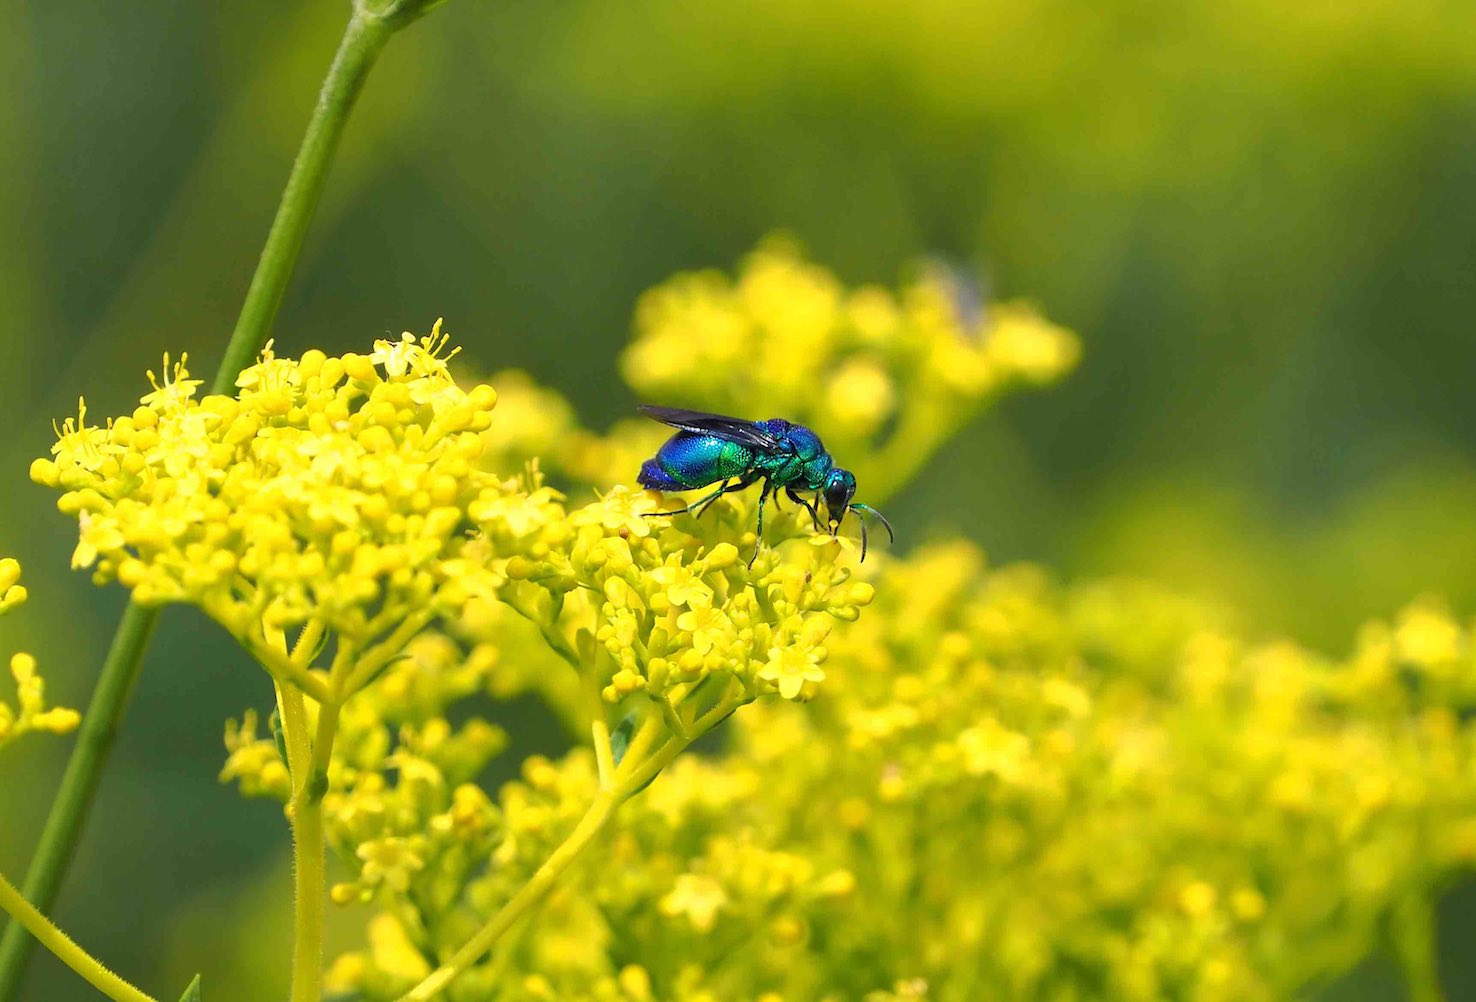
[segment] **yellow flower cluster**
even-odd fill
[[[622,755],[656,730],[676,742],[697,735],[763,695],[805,701],[825,692],[835,624],[852,622],[876,594],[872,582],[859,579],[853,542],[816,533],[793,507],[766,520],[766,546],[751,567],[741,557],[755,546],[753,495],[721,498],[702,518],[658,516],[676,505],[651,493],[615,485],[584,506],[571,506],[542,480],[544,468],[572,485],[627,480],[664,431],[654,425],[601,438],[579,429],[566,402],[519,373],[496,375],[500,412],[482,436],[484,468],[523,471],[516,489],[473,502],[467,514],[481,533],[461,551],[463,587],[473,592],[446,630],[458,643],[437,648],[449,665],[463,646],[484,662],[483,689],[504,697],[533,688],[578,732],[595,727],[596,751],[524,762],[521,781],[506,785],[474,838],[491,863],[480,873],[441,835],[454,808],[454,784],[418,763],[419,784],[437,793],[406,803],[407,776],[389,779],[416,729],[380,730],[360,772],[334,767],[325,804],[333,841],[359,877],[334,890],[341,902],[371,898],[381,909],[368,926],[367,948],[341,956],[331,971],[335,990],[395,999],[443,962],[493,910],[514,895],[576,825]],[[731,783],[684,757],[641,800],[655,811],[636,814],[604,858],[584,864],[574,886],[597,882],[602,892],[555,894],[534,934],[510,940],[455,981],[458,998],[718,1000],[735,996],[706,970],[719,968],[707,937],[759,913],[775,951],[770,967],[778,971],[817,923],[834,919],[855,890],[856,877],[843,867],[820,867],[803,852],[762,846],[735,830],[710,862],[692,867],[673,843],[696,844],[761,788],[750,765]],[[934,302],[935,323],[925,324],[927,292],[922,286],[905,294],[915,304],[909,316],[873,333],[870,358],[888,385],[916,387],[925,379],[960,376],[958,361],[923,361],[952,351],[968,353],[978,377],[930,399],[956,422],[995,389],[1027,373],[1022,343],[1056,351],[1055,362],[1031,371],[1041,379],[1065,371],[1075,353],[1071,337],[1021,314],[1018,330],[996,320],[987,331],[964,330]],[[634,932],[608,916],[616,907],[624,909],[646,929],[640,964],[613,964],[591,944]],[[785,250],[758,255],[745,272],[766,272],[755,286],[819,273]],[[757,404],[802,419],[832,420],[812,399],[769,394],[761,377],[752,383]],[[397,664],[365,693],[364,724],[394,712],[380,685],[421,671]],[[239,729],[231,732],[232,762],[264,760],[256,775],[282,768],[270,740],[258,739],[240,751]],[[817,355],[816,370],[857,352],[845,321],[830,318],[828,360]],[[357,727],[346,709],[340,739],[352,749]],[[616,723],[602,764],[599,733],[608,718]],[[679,362],[690,375],[708,363],[689,353]],[[805,330],[774,328],[767,336],[804,335]],[[908,981],[894,985],[898,998],[912,997]],[[699,775],[703,793],[696,804],[689,797]],[[872,306],[893,302],[877,291]]]
[[[540,692],[577,734],[612,720],[615,760],[654,725],[680,736],[762,693],[777,696],[734,717],[725,749],[677,759],[633,802],[540,910],[456,979],[452,997],[501,1000],[810,1002],[1059,998],[1227,1000],[1289,997],[1353,965],[1391,935],[1416,984],[1431,979],[1428,912],[1438,887],[1476,858],[1476,636],[1436,602],[1415,603],[1390,624],[1371,624],[1342,659],[1246,638],[1221,611],[1138,582],[1111,580],[1063,588],[1030,566],[989,570],[971,543],[945,543],[868,563],[861,581],[848,542],[817,537],[792,510],[766,526],[770,544],[750,570],[738,556],[752,546],[753,498],[723,497],[705,517],[647,518],[673,504],[618,486],[575,508],[542,481],[542,468],[574,489],[628,475],[664,430],[637,426],[604,438],[581,431],[557,396],[520,376],[498,376],[516,419],[484,433],[484,464],[525,471],[515,486],[468,509],[481,534],[460,553],[466,564],[490,567],[446,632],[385,672],[344,734],[373,734],[360,771],[335,765],[329,797],[335,842],[356,875],[336,896],[376,903],[365,946],[334,964],[333,988],[369,999],[396,999],[445,960],[538,870],[605,786],[599,747],[524,761],[520,779],[466,810],[480,870],[456,848],[458,775],[416,749],[451,738],[457,695],[423,701],[423,717],[403,719],[377,685],[411,686],[434,663],[472,673],[460,692]],[[997,386],[1062,373],[1075,353],[1070,337],[1022,314],[991,310],[983,332],[968,332],[937,278],[897,296],[846,291],[784,249],[767,248],[731,283],[709,275],[678,279],[644,301],[626,372],[649,399],[814,422],[829,443],[860,448],[883,495],[916,468],[889,445],[912,422],[904,440],[930,449]],[[728,337],[799,346],[784,366],[717,365]]]
[[[994,304],[981,313],[962,304],[963,293],[946,273],[930,269],[896,293],[873,285],[848,291],[831,273],[805,261],[791,244],[773,240],[748,257],[734,280],[714,271],[682,275],[647,293],[637,306],[635,337],[622,358],[622,371],[634,391],[653,403],[691,405],[752,418],[780,416],[812,427],[855,474],[870,498],[891,495],[972,413],[1010,387],[1051,383],[1074,367],[1080,349],[1074,335],[1047,322],[1024,303]]]
[[[825,639],[834,620],[853,620],[874,594],[871,584],[850,580],[853,571],[837,558],[849,543],[817,535],[793,509],[772,524],[771,543],[750,569],[740,558],[735,540],[751,546],[752,499],[730,502],[703,518],[648,518],[664,509],[656,495],[617,487],[599,500],[569,513],[562,523],[570,534],[565,548],[550,551],[544,559],[514,558],[505,570],[517,582],[506,589],[502,598],[534,622],[556,650],[568,652],[572,662],[601,664],[602,696],[611,703],[638,692],[662,706],[712,680],[718,690],[733,685],[747,701],[771,691],[793,700],[810,694],[824,677]]]
[[[801,711],[780,705],[741,714],[731,752],[678,764],[623,816],[609,853],[579,894],[559,901],[546,923],[580,930],[581,941],[610,944],[602,956],[527,947],[503,964],[554,985],[554,998],[592,1000],[634,955],[662,999],[696,969],[721,998],[860,999],[1088,998],[1229,1000],[1289,997],[1370,953],[1388,927],[1418,955],[1420,929],[1437,889],[1476,860],[1476,723],[1465,711],[1476,695],[1476,646],[1471,629],[1431,601],[1410,606],[1392,625],[1370,624],[1346,659],[1329,660],[1286,643],[1246,644],[1213,611],[1143,585],[1119,581],[1062,589],[1026,566],[985,573],[973,547],[955,542],[891,565],[875,608],[831,641],[826,697]]]
[[[297,360],[277,356],[270,345],[237,380],[238,394],[200,396],[183,360],[166,368],[132,414],[89,426],[85,406],[61,427],[52,458],[33,463],[32,479],[62,491],[58,506],[79,520],[75,565],[93,567],[98,582],[117,579],[143,603],[186,602],[198,605],[234,635],[278,680],[299,688],[319,704],[341,705],[370,682],[434,621],[459,619],[468,604],[486,601],[497,588],[490,546],[508,541],[518,508],[548,501],[478,468],[497,395],[485,384],[464,391],[453,379],[446,363],[455,354],[438,324],[429,336],[376,341],[373,352],[332,357],[310,350]],[[252,726],[245,726],[230,735],[233,774],[254,776],[261,792],[279,791],[285,777],[266,774]],[[478,512],[497,512],[500,535],[495,542],[476,530]],[[332,666],[313,668],[311,662],[325,648],[333,652]],[[300,650],[289,651],[287,631],[295,629]]]
[[[262,634],[315,619],[361,650],[409,618],[419,619],[448,597],[444,562],[460,548],[470,503],[502,490],[491,478],[474,472],[496,394],[486,386],[463,392],[451,378],[442,354],[447,339],[437,330],[427,338],[377,342],[374,353],[331,358],[312,350],[298,360],[277,357],[269,344],[258,363],[239,375],[239,395],[195,397],[200,381],[190,378],[183,359],[165,372],[133,413],[100,426],[87,426],[85,405],[63,428],[50,460],[35,461],[32,478],[63,491],[58,507],[78,518],[81,532],[73,564],[96,567],[99,580],[119,579],[143,603],[189,601],[199,605],[254,648],[271,646]]]
[[[17,702],[14,707],[0,699],[0,749],[29,732],[69,733],[80,724],[80,715],[74,710],[61,707],[48,707],[45,702],[45,682],[38,672],[36,659],[28,653],[16,653],[10,658],[9,669],[17,691]],[[21,567],[14,558],[2,558],[0,562],[0,617],[27,601],[27,591],[19,582]]]

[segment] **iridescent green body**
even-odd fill
[[[891,526],[880,514],[865,504],[851,504],[857,486],[853,474],[836,466],[818,436],[810,428],[779,418],[753,421],[691,411],[644,406],[640,409],[655,419],[679,429],[641,468],[637,481],[643,486],[664,491],[681,491],[719,484],[718,489],[681,511],[697,509],[699,514],[722,493],[744,489],[758,480],[763,482],[758,514],[758,532],[761,540],[764,501],[772,494],[777,498],[780,490],[810,513],[818,529],[821,522],[817,507],[823,501],[829,512],[832,534],[837,533],[846,511],[853,510],[878,515],[891,537]],[[865,524],[862,520],[862,560],[866,549]],[[814,501],[801,496],[800,491],[815,491]]]
[[[762,478],[777,488],[818,491],[823,489],[834,464],[817,436],[807,428],[778,418],[753,424],[774,436],[783,444],[775,450],[764,450],[714,434],[680,431],[665,443],[654,458],[644,463],[638,480],[642,485],[665,490],[695,489],[732,478]]]

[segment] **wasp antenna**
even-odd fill
[[[858,562],[864,563],[865,557],[867,552],[868,540],[867,525],[864,517],[858,517],[858,521],[861,531],[861,544],[862,544],[860,557]]]
[[[887,519],[882,513],[870,506],[862,503],[855,503],[848,506],[852,509],[870,514],[878,518],[886,530],[889,538],[889,542],[895,543],[895,535],[892,527]]]

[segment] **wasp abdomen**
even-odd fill
[[[665,490],[680,490],[701,487],[725,479],[743,476],[754,468],[754,452],[744,445],[715,436],[681,432],[669,439],[658,452],[655,458],[644,462],[637,480],[642,486]]]

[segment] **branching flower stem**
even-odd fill
[[[544,899],[580,855],[602,832],[622,804],[640,792],[694,740],[723,720],[745,700],[729,695],[698,719],[681,738],[669,732],[662,716],[653,716],[641,730],[614,776],[611,788],[601,788],[572,832],[548,857],[524,886],[474,935],[451,958],[398,1001],[403,1002],[425,1002],[438,997],[451,982],[492,950],[502,936]],[[657,748],[648,755],[641,754],[653,743]]]
[[[439,3],[432,0],[358,0],[323,84],[235,327],[212,385],[212,393],[230,392],[240,371],[252,363],[268,338],[354,102],[385,43],[396,31]],[[77,843],[124,710],[135,683],[159,610],[129,603],[115,634],[73,752],[24,883],[24,897],[42,912],[50,911]],[[0,1002],[14,1002],[34,941],[20,921],[10,923],[0,941]],[[321,921],[316,936],[321,954]],[[294,1000],[299,997],[294,974]]]

